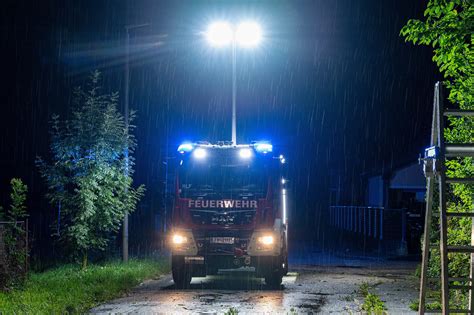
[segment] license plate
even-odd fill
[[[211,243],[216,244],[234,244],[234,237],[211,237],[210,240]]]
[[[185,263],[188,264],[204,264],[204,257],[200,256],[186,256],[185,259]]]

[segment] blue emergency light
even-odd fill
[[[271,144],[267,142],[258,142],[254,144],[254,147],[257,152],[265,154],[272,152],[273,147],[272,144]]]
[[[206,155],[201,152],[205,152],[200,150],[202,149],[198,143],[198,145],[188,142],[186,142],[179,145],[177,151],[181,154],[190,153],[198,150],[201,151],[196,154],[200,157],[198,158],[202,158]],[[260,154],[265,154],[273,152],[273,147],[271,143],[267,142],[256,142],[252,145],[255,151]],[[241,146],[236,146],[241,148],[239,152],[240,157],[246,159],[252,157],[251,146],[245,145],[239,145]],[[218,146],[216,145],[205,144],[205,146],[216,147]],[[233,148],[233,146],[228,145],[229,148]],[[220,147],[223,145],[219,145],[218,147]]]
[[[184,143],[180,145],[179,146],[177,150],[177,151],[182,154],[187,153],[192,151],[194,147],[193,148],[193,144],[189,143]]]
[[[439,157],[440,153],[439,147],[435,146],[433,146],[425,149],[425,158],[430,158],[435,159]]]

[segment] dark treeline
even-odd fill
[[[29,187],[28,205],[31,223],[33,256],[54,259],[57,255],[51,235],[51,225],[59,209],[48,204],[44,196],[47,189],[34,164],[37,155],[48,156],[48,122],[54,112],[66,118],[71,113],[72,88],[83,84],[92,70],[99,69],[104,75],[104,90],[122,92],[123,82],[125,24],[151,24],[131,34],[131,68],[130,105],[138,112],[136,133],[137,141],[135,183],[147,185],[147,193],[132,218],[131,240],[132,252],[145,251],[153,246],[156,215],[160,214],[164,172],[163,159],[173,153],[182,140],[220,140],[230,138],[230,65],[226,51],[214,51],[204,44],[199,33],[212,18],[249,15],[260,18],[265,29],[265,43],[254,52],[239,51],[238,68],[238,141],[268,139],[287,154],[291,175],[293,238],[321,239],[329,196],[329,185],[331,170],[344,174],[343,204],[360,204],[365,202],[361,174],[415,159],[428,140],[433,82],[438,77],[429,48],[414,48],[399,37],[399,30],[409,18],[422,16],[425,4],[417,1],[354,1],[248,2],[236,1],[225,10],[222,2],[128,1],[7,1],[1,14],[0,27],[4,68],[1,92],[3,103],[0,119],[0,187],[2,203],[8,202],[7,189],[11,177],[22,177]]]

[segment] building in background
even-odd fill
[[[403,166],[383,172],[376,173],[367,179],[366,202],[368,206],[375,206],[389,208],[408,208],[413,207],[417,209],[424,204],[426,187],[426,180],[423,173],[422,166],[416,162],[412,162]]]
[[[425,200],[426,182],[421,165],[416,162],[411,162],[398,167],[388,168],[367,174],[362,174],[358,190],[363,195],[358,198],[351,198],[352,202],[341,202],[341,194],[355,191],[353,183],[346,183],[340,175],[335,173],[331,180],[331,188],[330,225],[336,228],[342,235],[341,239],[344,246],[350,246],[368,251],[374,250],[390,255],[420,254],[420,239],[423,229],[423,223],[425,207]]]
[[[390,228],[386,230],[387,234],[400,228],[404,230],[405,240],[408,254],[420,254],[420,238],[423,231],[423,226],[425,206],[426,180],[421,165],[417,162],[412,162],[404,165],[369,177],[367,181],[366,199],[368,206],[382,207],[385,209],[401,209],[405,212],[404,221],[399,224],[395,224]]]

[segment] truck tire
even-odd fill
[[[265,278],[265,282],[269,287],[277,289],[281,286],[283,276],[285,271],[284,270],[282,266],[283,257],[279,256],[272,264],[272,266],[270,270],[266,273]]]
[[[207,267],[206,271],[206,275],[217,275],[218,273],[218,268],[214,267]]]
[[[268,273],[265,277],[265,281],[266,285],[272,288],[274,288],[276,289],[280,287],[282,283],[282,278],[283,276],[280,270],[276,271],[275,271]]]
[[[179,289],[184,289],[189,288],[192,279],[192,275],[190,267],[185,265],[184,261],[184,257],[172,257],[172,277],[175,284],[175,287]]]

